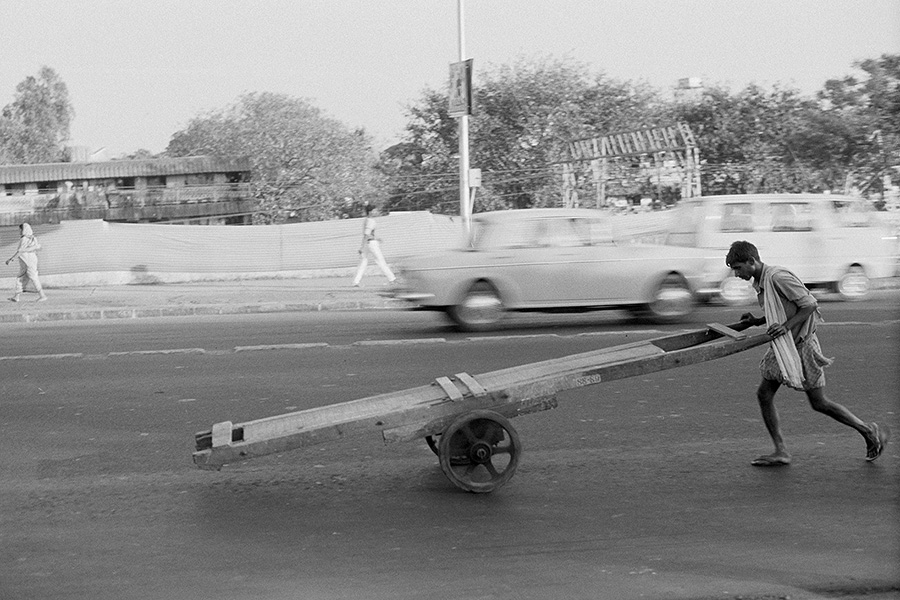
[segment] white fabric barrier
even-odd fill
[[[357,266],[363,223],[362,218],[319,222],[261,226],[214,226],[111,223],[100,220],[65,221],[56,225],[38,225],[33,228],[43,248],[39,253],[39,271],[43,286],[66,287],[279,278],[352,277]],[[461,218],[422,212],[396,212],[377,218],[377,234],[387,263],[394,263],[406,256],[458,247],[463,241]],[[671,220],[671,211],[609,215],[613,237],[623,241],[662,243]],[[18,227],[0,227],[0,259],[5,260],[14,254],[18,241]],[[0,288],[12,289],[19,268],[17,259],[8,266],[0,265]]]
[[[331,221],[263,226],[210,226],[110,223],[100,220],[65,221],[57,225],[41,225],[33,227],[43,249],[39,253],[39,271],[43,285],[63,287],[67,286],[224,280],[281,277],[352,276],[358,261],[357,251],[361,242],[363,218]],[[458,246],[462,238],[461,219],[424,212],[396,212],[377,219],[377,235],[388,263],[409,255]],[[13,255],[18,243],[18,227],[0,230],[0,256],[4,260]],[[19,269],[17,260],[0,270],[0,287],[11,287]]]

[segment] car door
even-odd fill
[[[595,305],[612,305],[632,303],[640,299],[644,284],[647,277],[646,273],[650,267],[641,251],[641,246],[617,243],[610,240],[599,241],[590,247],[591,258],[588,279],[590,283]]]
[[[498,253],[497,260],[508,260],[506,273],[520,291],[522,303],[531,306],[577,306],[593,300],[595,293],[593,282],[590,276],[589,231],[582,218],[531,218],[520,225],[521,238],[516,246],[508,249],[509,253]]]

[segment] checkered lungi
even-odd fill
[[[815,333],[811,333],[804,341],[797,344],[797,348],[801,361],[803,373],[803,390],[809,390],[824,387],[825,383],[824,367],[829,366],[833,361],[822,354],[820,344]],[[775,355],[770,344],[760,363],[760,370],[763,378],[785,383]]]

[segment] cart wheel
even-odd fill
[[[438,454],[442,471],[457,486],[467,491],[479,493],[491,492],[506,483],[514,474],[521,454],[521,444],[517,433],[506,418],[492,411],[480,410],[464,414],[454,421],[440,437]]]

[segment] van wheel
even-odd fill
[[[669,322],[676,321],[685,317],[692,313],[696,302],[693,294],[689,286],[682,276],[673,273],[666,276],[655,292],[653,301],[647,305],[646,310],[649,317],[658,322]]]
[[[855,265],[847,270],[835,284],[835,290],[844,300],[851,301],[861,300],[867,296],[870,290],[870,280],[862,267]]]
[[[498,292],[491,284],[485,281],[478,281],[467,292],[459,304],[450,307],[447,312],[450,318],[464,331],[482,331],[490,329],[502,319],[504,312],[503,304]]]
[[[741,306],[753,303],[756,299],[756,293],[750,282],[741,279],[737,277],[728,277],[721,282],[719,289],[719,297],[723,303],[729,306]]]

